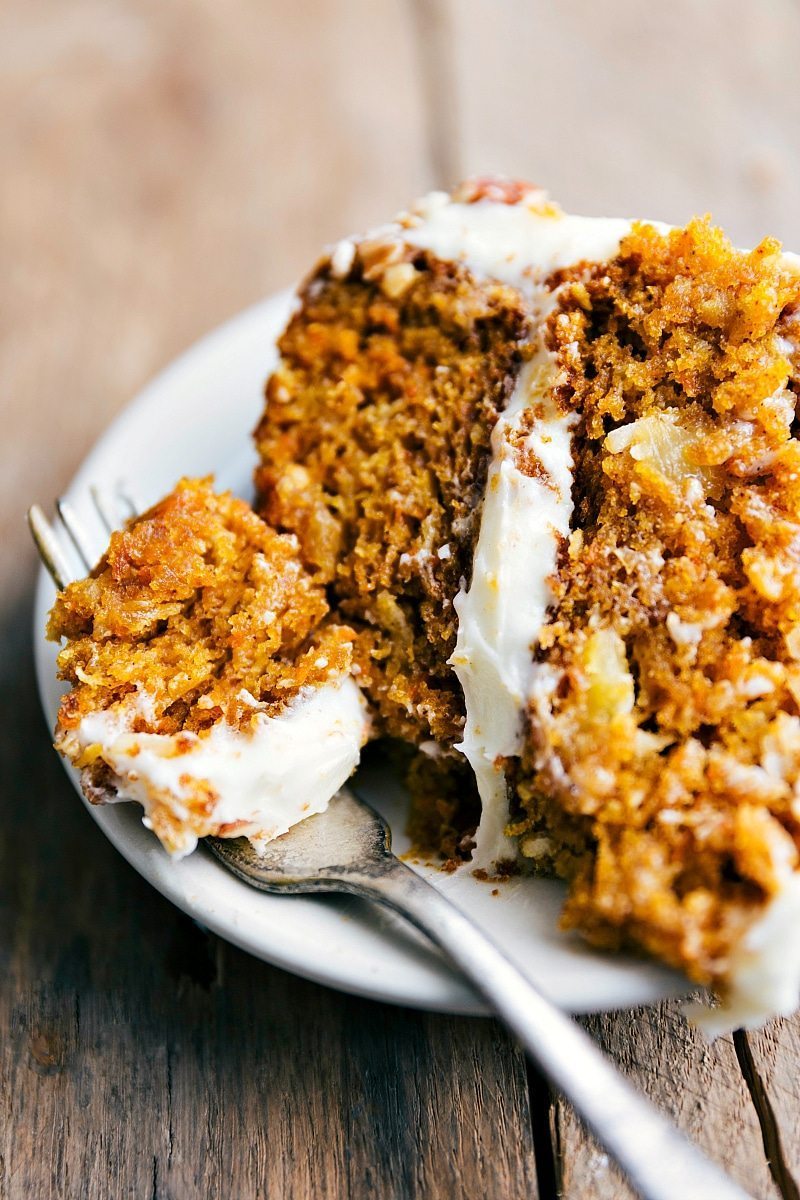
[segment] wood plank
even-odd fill
[[[204,1038],[202,1059],[184,1050],[172,1058],[171,1093],[175,1148],[167,1173],[168,1194],[205,1195],[209,1179],[199,1171],[197,1154],[216,1180],[225,1180],[246,1148],[247,1171],[241,1181],[258,1179],[268,1196],[466,1197],[478,1194],[520,1197],[536,1194],[531,1145],[520,1144],[519,1131],[528,1120],[524,1064],[494,1025],[479,1021],[462,1022],[405,1012],[327,992],[276,971],[264,971],[226,948],[225,989],[218,999],[219,1034]],[[194,1108],[217,1112],[215,1128],[197,1139]],[[243,1090],[239,1077],[242,1070],[251,1074],[250,1086]],[[261,1030],[254,1046],[250,1030]]]
[[[154,371],[205,329],[309,268],[324,241],[379,220],[433,181],[413,21],[403,0],[305,4],[178,0],[167,6],[136,0],[11,3],[2,14],[0,91],[5,185],[1,199],[4,335],[0,359],[6,397],[1,517],[0,710],[0,954],[6,983],[0,1001],[0,1197],[33,1200],[39,1197],[400,1196],[533,1195],[535,1186],[524,1060],[496,1025],[404,1012],[330,993],[260,964],[199,931],[128,869],[84,813],[48,745],[33,690],[27,633],[33,564],[20,512],[34,494],[46,501],[59,490],[101,428]]]
[[[787,1200],[797,1200],[800,1196],[800,1070],[800,1014],[790,1019],[772,1021],[761,1030],[737,1034],[739,1055],[753,1095],[754,1103],[760,1115],[765,1143],[774,1174]]]
[[[796,132],[800,118],[800,92],[786,84],[794,75],[795,48],[800,38],[800,7],[791,0],[674,0],[668,5],[643,5],[635,0],[561,0],[557,5],[544,0],[447,0],[453,48],[461,163],[467,173],[502,172],[536,180],[569,210],[591,214],[648,216],[679,223],[710,210],[740,244],[753,244],[768,232],[800,247],[800,159],[796,153]]]
[[[766,1163],[760,1125],[742,1076],[732,1038],[726,1036],[710,1043],[682,1017],[680,1002],[670,1002],[631,1013],[607,1014],[584,1019],[584,1025],[626,1076],[708,1155],[757,1198],[780,1196]],[[556,1171],[563,1200],[628,1200],[634,1193],[564,1100],[558,1097],[553,1104],[554,1142],[557,1156]]]

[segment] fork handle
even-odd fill
[[[484,932],[443,895],[394,856],[389,855],[370,872],[348,874],[346,889],[368,897],[396,910],[434,941],[453,961],[514,1032],[532,1059],[565,1095],[646,1200],[746,1200],[747,1194],[704,1156],[691,1143],[617,1072],[587,1034],[531,983]]]

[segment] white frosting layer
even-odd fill
[[[370,724],[361,691],[350,677],[343,677],[321,688],[302,693],[277,716],[256,715],[250,730],[243,732],[221,721],[204,734],[182,733],[175,736],[131,732],[135,705],[88,714],[64,747],[73,758],[95,746],[114,773],[118,799],[138,802],[145,810],[144,824],[155,804],[166,804],[179,822],[186,822],[185,835],[176,853],[189,854],[200,837],[225,825],[237,825],[236,834],[263,844],[277,837],[304,818],[324,810],[335,793],[356,767]],[[190,805],[198,795],[198,785],[210,787],[216,797],[212,813],[202,817],[204,828],[198,832]],[[145,698],[138,711],[147,710]]]
[[[536,419],[524,445],[536,455],[544,471],[533,478],[518,469],[515,449],[509,439],[532,400],[543,399],[541,356],[526,366],[507,410],[493,431],[492,456],[470,587],[461,590],[454,603],[459,620],[456,648],[450,661],[464,690],[467,717],[461,749],[474,769],[482,801],[482,814],[473,859],[477,866],[490,867],[495,861],[516,858],[516,844],[503,834],[508,820],[507,788],[501,758],[518,755],[522,751],[524,709],[533,688],[537,668],[532,653],[553,596],[549,581],[555,570],[559,537],[567,537],[572,510],[571,419],[557,414],[545,401],[545,415]]]
[[[548,203],[543,192],[533,191],[517,203],[508,204],[486,199],[470,203],[452,202],[446,192],[434,192],[419,202],[402,226],[402,239],[410,244],[430,251],[443,260],[461,263],[479,277],[496,279],[535,295],[541,292],[540,282],[554,271],[582,261],[602,261],[616,254],[621,240],[630,230],[631,222],[625,219],[587,218],[565,214],[556,206]]]
[[[445,193],[434,193],[421,202],[404,224],[401,235],[406,242],[433,252],[438,258],[463,264],[477,277],[492,278],[519,288],[534,305],[538,342],[534,356],[521,373],[514,392],[492,435],[492,456],[470,585],[454,600],[459,622],[457,645],[451,661],[465,694],[467,719],[461,749],[474,769],[483,806],[473,863],[489,870],[499,860],[517,858],[517,844],[504,836],[508,815],[507,788],[500,758],[522,752],[524,710],[536,684],[537,669],[532,656],[553,595],[549,581],[555,571],[559,539],[568,535],[572,508],[571,416],[558,413],[551,395],[557,378],[555,360],[541,340],[541,323],[555,302],[542,283],[553,271],[583,261],[602,261],[616,254],[621,240],[630,229],[630,221],[573,217],[546,203],[543,194],[535,191],[514,205],[487,200],[466,204],[452,202]],[[541,469],[532,477],[519,469],[514,443],[524,419],[528,428],[522,449],[536,456]],[[530,425],[529,409],[537,414]]]

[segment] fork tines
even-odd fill
[[[41,560],[59,591],[71,581],[89,572],[101,554],[108,535],[125,524],[127,520],[136,515],[137,509],[130,496],[119,488],[109,491],[95,485],[90,488],[92,505],[102,531],[92,531],[68,500],[61,498],[56,501],[57,522],[50,522],[39,504],[32,505],[28,512],[28,523]]]

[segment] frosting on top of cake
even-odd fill
[[[465,202],[453,199],[445,192],[432,192],[399,221],[403,240],[412,245],[431,251],[437,258],[462,264],[478,277],[493,278],[518,288],[530,295],[538,296],[541,282],[554,271],[582,261],[602,261],[616,254],[621,239],[630,231],[631,222],[625,219],[580,217],[566,214],[539,189],[530,188],[514,204],[485,197]]]

